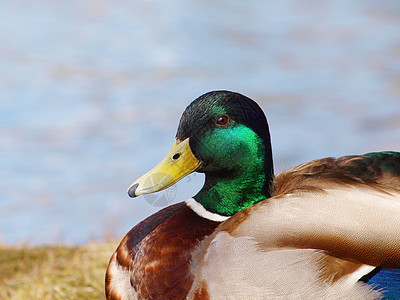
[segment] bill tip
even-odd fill
[[[135,183],[137,184],[133,184],[128,190],[128,194],[130,198],[131,197],[132,198],[137,197],[136,192],[137,186],[138,188],[139,183]]]

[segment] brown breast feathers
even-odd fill
[[[124,238],[116,251],[116,258],[119,265],[130,270],[131,284],[137,293],[138,299],[185,299],[194,279],[190,276],[190,269],[191,253],[195,246],[206,236],[211,234],[220,223],[202,218],[192,211],[186,204],[182,202],[163,209],[135,226]],[[107,271],[106,282],[106,294],[109,288],[111,276]]]

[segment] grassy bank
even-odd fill
[[[106,243],[92,243],[85,246],[73,247],[61,246],[29,247],[16,247],[0,246],[0,299],[104,299],[104,277],[109,258],[117,246],[117,242],[110,242]]]

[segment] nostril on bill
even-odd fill
[[[173,155],[172,159],[175,160],[179,159],[179,158],[181,154],[179,153],[177,153]]]

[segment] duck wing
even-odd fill
[[[362,155],[317,160],[286,170],[276,176],[274,193],[272,197],[247,208],[221,224],[211,236],[199,244],[194,260],[192,271],[196,280],[192,287],[190,296],[206,294],[219,295],[230,293],[235,298],[265,296],[285,299],[292,296],[315,297],[322,299],[373,299],[380,298],[379,293],[358,282],[361,277],[373,271],[376,267],[393,268],[400,268],[400,152],[382,152]]]

